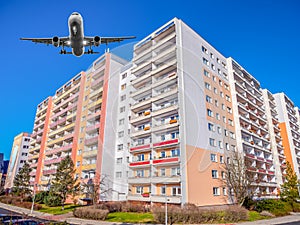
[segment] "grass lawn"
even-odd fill
[[[55,215],[65,214],[69,212],[73,211],[74,207],[75,208],[79,206],[72,204],[68,204],[64,206],[64,210],[61,210],[61,206],[51,207],[47,206],[44,204],[42,204],[42,209],[41,209],[37,211],[47,213]]]
[[[259,212],[255,211],[249,211],[249,217],[248,221],[255,221],[257,220],[268,219],[272,217],[265,216],[261,216]]]
[[[109,213],[107,218],[106,221],[113,222],[134,223],[152,223],[154,220],[152,213],[137,213],[121,212],[117,212],[115,213]]]

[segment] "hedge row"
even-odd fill
[[[172,224],[175,223],[186,223],[190,224],[209,223],[232,222],[236,222],[246,220],[248,219],[248,211],[242,207],[236,206],[229,206],[223,210],[215,210],[217,209],[206,210],[189,205],[182,208],[178,207],[168,207],[168,222]],[[164,207],[154,207],[152,211],[154,215],[154,218],[157,223],[164,223],[165,219],[165,211]]]
[[[0,196],[0,202],[7,204],[9,204],[24,208],[31,209],[32,204],[31,199],[32,198],[24,198],[12,196]],[[34,206],[34,210],[38,210],[42,208],[42,206],[38,204],[35,203]]]
[[[87,206],[89,207],[76,208],[74,209],[73,214],[75,217],[87,219],[100,220],[105,220],[107,217],[109,212],[108,210],[98,209],[93,206]]]
[[[150,208],[143,204],[141,204],[135,203],[135,204],[128,202],[104,202],[94,206],[96,209],[108,210],[110,212],[108,213],[117,212],[137,212],[142,213],[151,211],[150,210]]]

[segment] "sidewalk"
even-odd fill
[[[34,211],[31,215],[29,209],[14,206],[1,203],[0,204],[0,208],[6,209],[17,213],[34,217],[42,219],[52,220],[59,221],[65,221],[72,224],[85,225],[132,225],[128,223],[123,223],[100,221],[83,219],[75,218],[72,213],[69,213],[61,215],[55,215]],[[293,213],[292,215],[281,217],[264,220],[262,220],[251,222],[246,222],[238,223],[235,225],[275,225],[283,223],[297,222],[299,222],[294,224],[300,224],[300,213]],[[215,224],[216,225],[223,225],[221,224]],[[232,224],[225,224],[228,225],[234,225]],[[214,224],[210,224],[210,225],[214,225]]]

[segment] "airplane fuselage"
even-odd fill
[[[83,20],[80,14],[78,13],[72,13],[68,20],[69,32],[69,37],[71,42],[70,45],[71,49],[72,47],[72,52],[74,55],[79,57],[84,54],[85,50],[83,42],[84,40],[83,21]]]

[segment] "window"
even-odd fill
[[[231,102],[231,100],[230,96],[226,95],[225,99],[229,102]]]
[[[166,169],[165,168],[161,168],[160,171],[160,175],[162,176],[166,176]]]
[[[124,106],[120,108],[120,113],[125,112],[125,106]]]
[[[122,79],[125,79],[127,77],[127,73],[123,73],[125,74],[122,74]]]
[[[164,141],[165,139],[165,135],[161,135],[161,141]]]
[[[126,95],[123,95],[120,97],[121,101],[127,100],[126,99]]]
[[[215,100],[215,106],[218,107],[219,105],[218,100]]]
[[[215,139],[211,138],[209,138],[209,142],[210,146],[215,146]]]
[[[205,82],[205,88],[209,90],[211,90],[211,85],[209,83]]]
[[[208,123],[208,130],[210,131],[214,131],[214,125],[212,123]]]
[[[229,85],[225,83],[224,82],[224,86],[226,90],[229,90]]]
[[[211,103],[212,103],[212,98],[210,96],[206,95],[206,102]]]
[[[216,154],[211,154],[210,157],[212,162],[217,162],[217,158]]]
[[[172,157],[179,156],[180,156],[180,149],[172,149],[171,151],[171,155]]]
[[[175,187],[172,187],[172,195],[174,196],[181,195],[181,187],[179,186]]]
[[[210,53],[210,56],[213,60],[214,58],[214,54],[212,53]]]
[[[220,156],[220,163],[224,163],[224,157],[222,156]]]
[[[137,161],[144,161],[144,154],[140,154],[138,155],[137,156]]]
[[[224,95],[224,94],[221,90],[220,92],[220,95],[223,99]]]
[[[235,139],[235,134],[232,132],[230,132],[230,137],[233,139]]]
[[[80,148],[77,152],[77,155],[81,155],[82,154],[82,150]]]
[[[210,73],[208,71],[204,70],[204,75],[208,77],[210,77]]]
[[[216,116],[217,120],[220,120],[220,114],[218,113],[216,113]]]
[[[215,196],[219,196],[220,194],[220,192],[219,187],[213,187],[213,195]]]
[[[223,149],[223,142],[222,141],[218,141],[218,145],[220,149]]]
[[[116,164],[122,164],[122,158],[117,158],[116,162],[118,163]]]
[[[216,170],[212,170],[212,178],[218,178],[218,171]]]
[[[116,178],[121,178],[122,176],[122,172],[116,172]]]
[[[232,109],[229,107],[227,107],[227,112],[231,114],[232,113]]]
[[[220,64],[221,62],[219,58],[217,58],[217,63]]]
[[[219,72],[217,73],[221,75],[222,73],[220,69],[216,70]]]
[[[120,131],[119,133],[118,131],[118,137],[120,138],[124,136],[124,131]]]
[[[171,175],[174,176],[179,176],[180,174],[180,167],[174,167],[176,168],[171,168]]]
[[[222,132],[222,131],[221,127],[218,126],[217,129],[217,131],[220,135]]]
[[[203,46],[202,47],[202,52],[205,52],[203,53],[208,54],[208,50]]]
[[[227,195],[227,191],[226,187],[221,188],[223,189],[223,195]]]
[[[123,125],[125,120],[124,119],[120,119],[119,121],[119,125]]]
[[[207,110],[207,115],[211,117],[213,117],[213,113],[212,110],[208,109]]]
[[[221,105],[222,110],[225,110],[225,106],[222,102],[222,107]]]
[[[166,187],[165,186],[161,186],[161,195],[165,195],[166,193]]]
[[[136,189],[136,193],[138,194],[142,194],[143,192],[143,187],[141,186],[137,186]]]
[[[161,151],[161,158],[165,158],[166,156],[166,152],[165,151]]]
[[[225,146],[226,150],[230,150],[229,144],[227,143],[225,143]]]
[[[211,64],[211,67],[214,71],[216,69],[214,64]]]
[[[224,131],[225,136],[228,136],[228,132],[225,128]]]
[[[226,123],[226,118],[227,117],[223,116],[223,122]],[[227,134],[227,136],[228,136],[228,135]]]
[[[171,133],[171,138],[174,139],[179,137],[179,132],[175,132]]]
[[[125,90],[126,88],[126,84],[122,84],[121,86],[121,90]]]
[[[137,177],[144,177],[144,170],[137,170],[136,173]]]
[[[209,66],[209,61],[205,58],[203,56],[203,62],[204,64]]]
[[[233,126],[233,121],[230,119],[228,119],[228,124],[232,126]]]
[[[217,80],[215,76],[212,77],[214,78],[212,78],[215,83]]]
[[[221,174],[222,179],[225,179],[226,178],[226,174],[225,171],[222,171]]]
[[[118,150],[123,150],[123,144],[119,144],[117,147]]]
[[[80,161],[77,161],[76,166],[79,167],[80,165]]]

